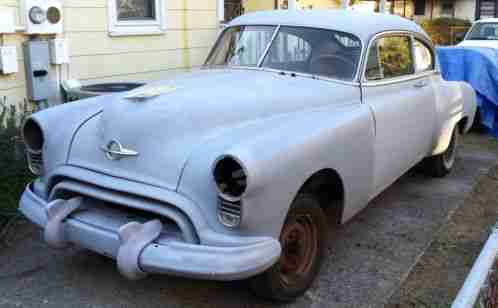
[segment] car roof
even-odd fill
[[[428,39],[427,35],[422,28],[415,23],[407,19],[395,15],[375,13],[363,13],[346,10],[340,10],[336,9],[328,10],[284,10],[264,11],[243,15],[233,20],[228,26],[249,25],[280,25],[303,26],[335,30],[350,33],[356,35],[365,43],[369,41],[371,37],[378,33],[388,31],[408,31],[417,33]]]
[[[484,18],[486,19],[481,19],[474,22],[476,23],[496,23],[498,22],[498,18]]]

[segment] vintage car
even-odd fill
[[[498,18],[488,18],[484,19],[478,20],[474,22],[462,41],[457,46],[464,47],[482,47],[489,48],[498,49]]]
[[[149,274],[166,274],[213,280],[236,280],[249,278],[256,294],[279,300],[291,300],[303,294],[316,276],[326,252],[328,225],[346,222],[404,173],[421,161],[428,172],[435,176],[445,176],[453,168],[459,134],[468,131],[476,109],[474,91],[465,83],[444,81],[438,72],[433,45],[421,28],[411,21],[390,15],[315,10],[262,12],[236,18],[220,35],[203,68],[125,93],[88,99],[38,112],[25,121],[22,131],[27,148],[30,169],[40,177],[26,187],[19,208],[29,219],[44,228],[44,238],[53,248],[73,244],[116,259],[119,271],[128,278],[137,279]]]

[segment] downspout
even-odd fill
[[[188,29],[188,10],[187,4],[188,0],[182,0],[182,7],[183,11],[182,18],[182,46],[182,69],[191,69],[191,62],[190,55],[191,57],[191,52],[189,44]]]
[[[436,0],[431,0],[431,5],[430,16],[430,20],[433,20],[434,2]]]

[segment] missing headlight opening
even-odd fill
[[[33,152],[41,152],[44,142],[43,132],[38,124],[34,120],[30,119],[26,121],[22,130],[23,139],[28,149]]]
[[[223,196],[227,196],[231,199],[236,198],[240,198],[246,190],[247,186],[247,176],[243,168],[239,162],[232,157],[227,156],[218,161],[215,167],[214,172],[214,177],[219,191]]]

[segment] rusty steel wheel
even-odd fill
[[[287,221],[282,232],[280,239],[282,247],[282,252],[279,263],[280,267],[280,277],[283,283],[290,286],[294,285],[296,281],[308,274],[312,268],[313,262],[317,254],[318,246],[318,227],[313,221],[312,215],[301,215],[296,217],[292,217],[292,221]]]
[[[281,255],[279,261],[264,273],[259,275],[252,279],[252,289],[257,295],[276,300],[289,301],[301,296],[311,285],[319,270],[325,252],[326,238],[326,227],[325,216],[316,199],[312,195],[302,194],[297,197],[292,204],[286,219],[280,235],[280,241],[282,249]]]

